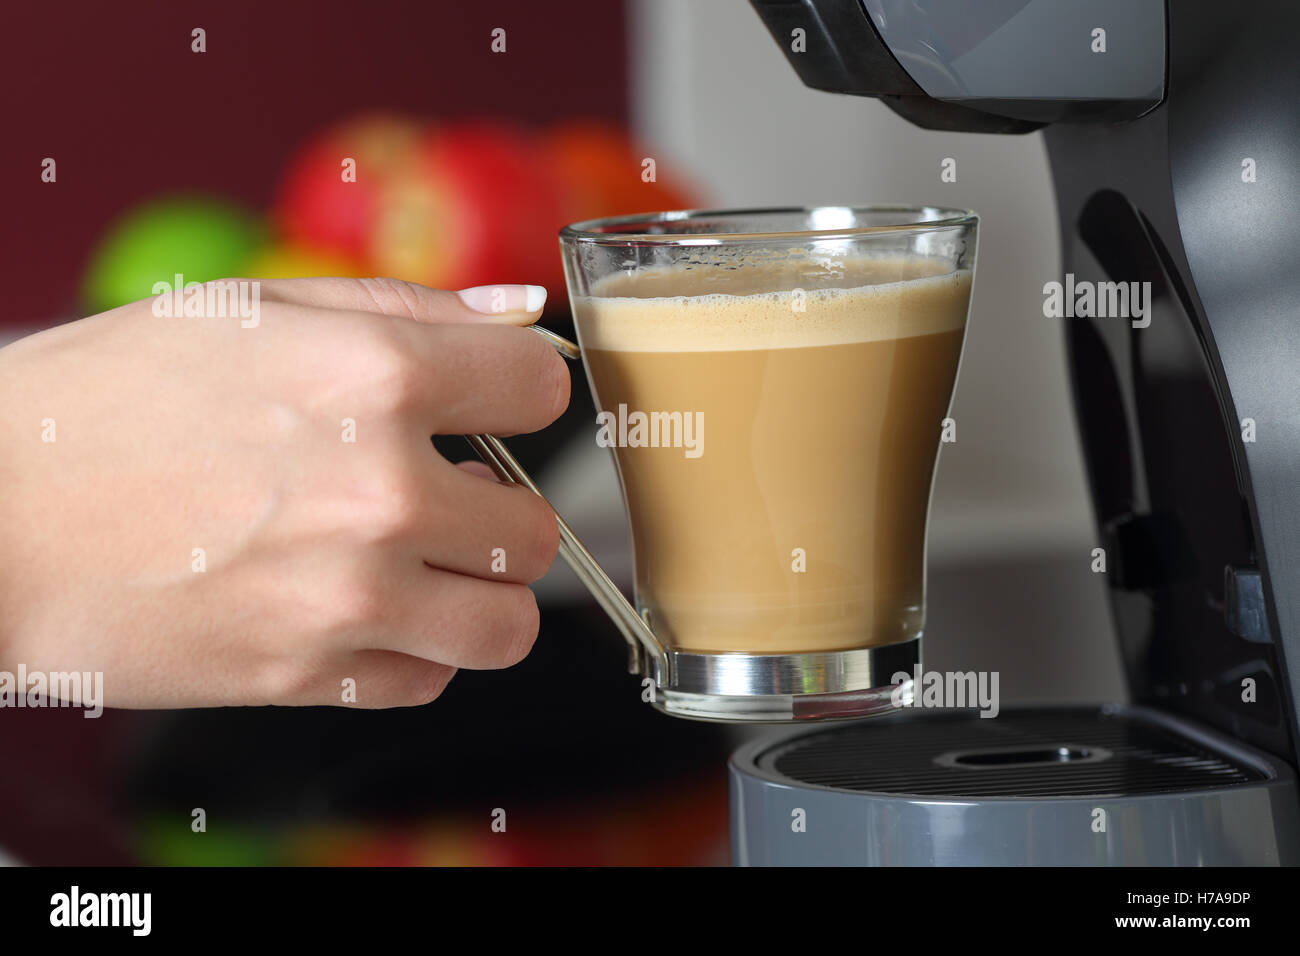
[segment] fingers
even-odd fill
[[[317,569],[318,582],[326,582],[325,597],[311,601],[308,634],[302,644],[271,649],[254,662],[253,682],[263,703],[299,705],[323,704],[371,707],[419,705],[437,697],[457,668],[496,669],[513,666],[526,656],[537,638],[540,617],[535,597],[525,585],[504,581],[490,581],[391,557],[362,562],[321,563]]]
[[[463,304],[478,313],[502,317],[518,315],[539,315],[545,304],[547,293],[544,287],[533,285],[498,285],[475,287],[458,291],[456,294]]]
[[[411,319],[425,324],[491,322],[515,325],[529,325],[539,317],[546,300],[546,289],[540,286],[508,284],[475,287],[457,292],[433,289],[417,284],[389,278],[311,278],[261,280],[262,299],[319,308],[376,313]]]
[[[307,674],[291,662],[272,668],[268,680],[276,698],[338,704],[340,659],[356,670],[357,707],[423,704],[439,694],[455,670],[510,667],[529,651],[539,630],[536,600],[525,584],[544,575],[559,550],[556,515],[541,498],[524,488],[498,482],[487,467],[475,462],[452,468],[428,446],[429,434],[514,434],[539,430],[554,421],[568,404],[570,381],[567,364],[540,336],[511,324],[533,322],[544,300],[527,286],[467,290],[462,295],[389,280],[268,280],[262,298],[280,303],[266,324],[295,330],[309,320],[313,347],[302,351],[287,381],[311,396],[298,403],[329,420],[356,419],[370,449],[347,471],[347,497],[362,504],[352,508],[356,554],[339,563],[337,586],[314,608],[323,646]]]
[[[430,491],[425,508],[407,532],[420,549],[419,555],[427,565],[488,580],[528,584],[543,576],[549,570],[557,554],[560,540],[556,515],[545,500],[525,487],[484,479],[459,468],[445,469],[444,463],[434,459],[442,474],[429,482]]]
[[[270,703],[295,706],[340,706],[373,709],[426,705],[441,694],[457,671],[455,667],[400,653],[382,650],[360,650],[337,655],[317,673],[307,676],[296,691],[288,697],[281,695]]]
[[[422,420],[437,434],[489,434],[505,436],[536,431],[552,423],[568,405],[572,380],[564,359],[537,334],[518,328],[488,324],[427,327],[411,323],[398,323],[390,330],[395,338],[397,375],[387,376],[386,386],[402,390],[400,394],[388,398],[424,414]]]
[[[457,468],[479,478],[486,479],[495,482],[499,481],[495,473],[486,463],[476,460],[467,460],[456,464]]]
[[[405,592],[411,603],[398,611],[406,613],[405,625],[392,631],[395,639],[389,649],[464,669],[497,669],[513,666],[527,655],[536,639],[540,622],[539,610],[533,592],[523,585],[491,582],[438,569],[422,569],[423,580]]]
[[[424,324],[400,318],[344,311],[324,311],[304,305],[280,304],[274,314],[263,311],[262,326],[270,328],[278,324],[292,336],[261,350],[259,375],[280,382],[293,403],[309,402],[340,417],[372,413],[372,420],[384,420],[414,435],[485,433],[504,436],[541,430],[555,420],[567,406],[572,385],[566,361],[542,337],[527,329],[491,323]],[[311,348],[302,348],[300,334],[311,335]],[[291,363],[286,363],[283,348],[295,348]]]
[[[348,705],[368,709],[427,705],[440,696],[456,673],[456,667],[402,654],[379,650],[358,651],[354,656],[356,675],[356,696]],[[341,678],[334,687],[342,688]]]
[[[544,289],[526,286],[483,287],[458,294],[392,280],[306,279],[266,281],[262,298],[278,298],[275,310],[264,310],[263,325],[282,327],[292,334],[295,365],[287,374],[281,366],[283,349],[262,346],[266,373],[345,397],[350,392],[377,411],[402,423],[416,424],[427,434],[489,433],[503,436],[539,430],[552,423],[567,406],[572,382],[564,359],[539,336],[509,323],[535,321],[537,310],[486,315],[468,306],[466,300],[489,304],[499,293],[504,307],[539,308]],[[311,333],[312,348],[301,350],[300,329]]]
[[[547,502],[526,488],[487,480],[430,455],[423,471],[389,462],[380,473],[354,477],[352,484],[370,489],[350,509],[362,527],[362,536],[336,559],[317,568],[313,577],[329,598],[314,605],[311,629],[322,636],[324,654],[371,649],[390,650],[457,667],[479,669],[511,666],[526,654],[537,634],[538,612],[534,596],[522,582],[535,580],[547,571],[560,547],[557,519]]]
[[[526,656],[538,635],[539,613],[534,594],[524,585],[486,580],[422,566],[396,575],[383,600],[368,606],[365,619],[356,620],[348,630],[338,633],[349,650],[386,649],[461,669],[497,669],[513,666]]]

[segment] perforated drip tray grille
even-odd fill
[[[922,713],[883,718],[802,735],[774,746],[757,757],[758,766],[799,783],[886,794],[967,798],[1007,796],[1032,797],[1134,795],[1209,789],[1268,779],[1264,773],[1139,716],[1088,709],[1004,711],[996,718],[980,718],[974,713]]]

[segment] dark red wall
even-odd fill
[[[623,4],[614,0],[370,0],[364,3],[232,0],[205,3],[53,2],[8,4],[0,41],[0,181],[3,185],[3,226],[0,230],[0,322],[30,326],[73,317],[81,272],[95,238],[114,217],[148,197],[179,190],[201,190],[264,208],[277,175],[294,146],[326,123],[376,106],[446,119],[483,114],[540,123],[572,115],[626,119],[626,63]],[[507,54],[490,53],[490,32],[498,26],[507,30]],[[40,182],[41,160],[57,159],[58,183]],[[191,53],[190,30],[207,29],[207,53]]]

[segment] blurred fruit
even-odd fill
[[[154,282],[173,282],[177,273],[188,283],[236,276],[263,240],[263,228],[253,216],[231,204],[216,199],[175,197],[155,201],[135,210],[111,227],[93,252],[86,273],[83,295],[90,310],[99,312],[152,295]]]
[[[536,136],[509,124],[484,120],[459,122],[438,128],[407,118],[373,114],[340,124],[309,143],[295,155],[277,191],[273,218],[279,232],[291,246],[352,264],[353,274],[387,275],[446,289],[500,283],[529,283],[547,286],[554,300],[564,287],[555,235],[565,223],[590,218],[695,206],[691,192],[658,168],[658,183],[642,181],[642,154],[618,126],[594,121],[572,122]],[[341,273],[338,266],[281,256],[268,266],[280,274]],[[344,182],[340,176],[345,156],[356,159],[356,182]]]
[[[533,139],[513,127],[485,122],[468,122],[442,128],[427,135],[421,146],[422,167],[412,177],[400,177],[392,183],[371,247],[376,270],[440,287],[456,288],[497,283],[528,283],[542,285],[556,293],[562,281],[554,237],[564,218],[556,179]]]
[[[137,844],[142,864],[153,866],[258,866],[275,865],[278,861],[275,843],[266,833],[248,826],[213,826],[205,832],[193,832],[190,816],[168,817],[159,815],[144,821],[137,832]]]
[[[423,123],[407,118],[381,114],[363,116],[332,127],[295,152],[276,192],[273,218],[280,234],[293,243],[325,251],[364,264],[369,257],[371,242],[387,185],[418,164],[418,144],[425,128]],[[345,159],[355,160],[355,181],[343,180]]]
[[[567,222],[640,213],[693,208],[697,204],[691,192],[669,171],[656,164],[656,182],[643,182],[643,162],[646,156],[619,126],[595,120],[580,120],[558,125],[544,134],[542,144],[547,163],[564,187],[562,198]]]
[[[336,857],[329,865],[339,866],[385,867],[394,866],[415,866],[421,863],[418,853],[418,848],[410,836],[404,833],[382,832],[373,836],[364,844],[353,848],[351,852]]]
[[[278,242],[266,246],[256,252],[240,272],[243,277],[258,279],[268,279],[325,276],[363,276],[371,274],[364,266],[344,256],[295,243]]]
[[[412,163],[381,186],[366,244],[366,257],[376,275],[392,276],[436,287],[451,287],[457,264],[456,247],[464,239],[457,231],[458,206],[436,186],[421,149],[412,152]]]

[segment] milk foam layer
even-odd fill
[[[846,288],[809,288],[797,292],[801,278],[767,266],[736,270],[687,269],[677,266],[608,275],[593,287],[594,295],[574,297],[575,316],[584,348],[628,352],[688,352],[799,348],[897,339],[957,330],[965,327],[972,272],[963,269],[936,275],[936,260],[909,258],[851,260],[839,281],[862,283]],[[676,295],[655,295],[671,289]]]

